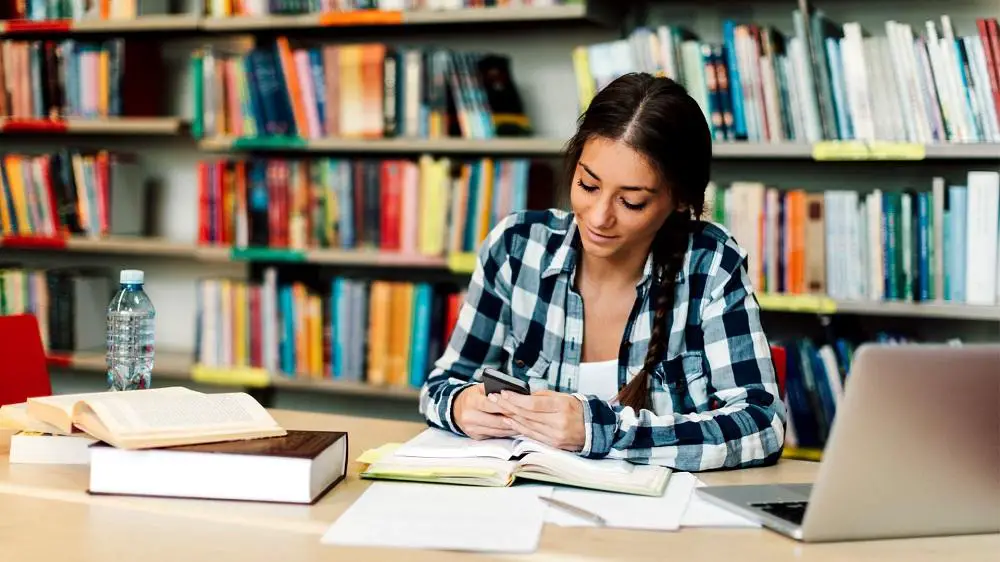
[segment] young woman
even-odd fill
[[[705,118],[697,103],[673,80],[632,73],[615,80],[594,97],[566,151],[572,212],[557,210],[518,212],[502,220],[484,241],[453,336],[421,391],[421,410],[430,425],[478,439],[522,435],[589,458],[613,457],[690,471],[769,464],[777,460],[783,444],[785,413],[747,269],[747,255],[721,226],[700,221],[709,176],[712,144]],[[478,380],[483,366],[493,367],[529,382],[533,394],[486,395]]]

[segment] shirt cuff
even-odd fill
[[[594,396],[577,393],[573,395],[580,400],[583,408],[583,417],[585,432],[585,442],[583,448],[578,454],[586,458],[603,458],[610,452],[618,424],[617,415],[611,406],[605,401]]]
[[[439,404],[444,404],[444,409],[439,418],[446,425],[449,430],[458,435],[468,437],[460,428],[454,419],[454,401],[460,392],[476,384],[475,382],[465,382],[467,383],[454,384],[450,385],[445,391],[443,396],[439,400]]]

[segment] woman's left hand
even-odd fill
[[[499,396],[491,395],[489,399],[494,400],[504,410],[507,422],[510,426],[524,436],[557,448],[574,452],[582,450],[586,437],[582,406],[579,399],[569,394],[544,390],[529,395],[525,395],[504,391]]]

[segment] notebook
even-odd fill
[[[361,478],[501,487],[510,486],[518,479],[530,480],[583,488],[648,496],[659,496],[663,494],[671,473],[669,468],[652,465],[638,465],[615,459],[586,459],[571,452],[560,450],[526,438],[474,440],[434,428],[430,428],[399,447],[383,447],[365,454],[358,460],[367,466],[361,472]]]

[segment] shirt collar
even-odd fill
[[[574,276],[580,244],[579,230],[574,216],[570,213],[567,230],[561,244],[555,251],[552,259],[542,273],[543,278],[562,273],[569,273],[571,280]],[[652,279],[653,269],[653,262],[652,251],[647,256],[640,279],[636,283],[637,288],[644,286]]]

